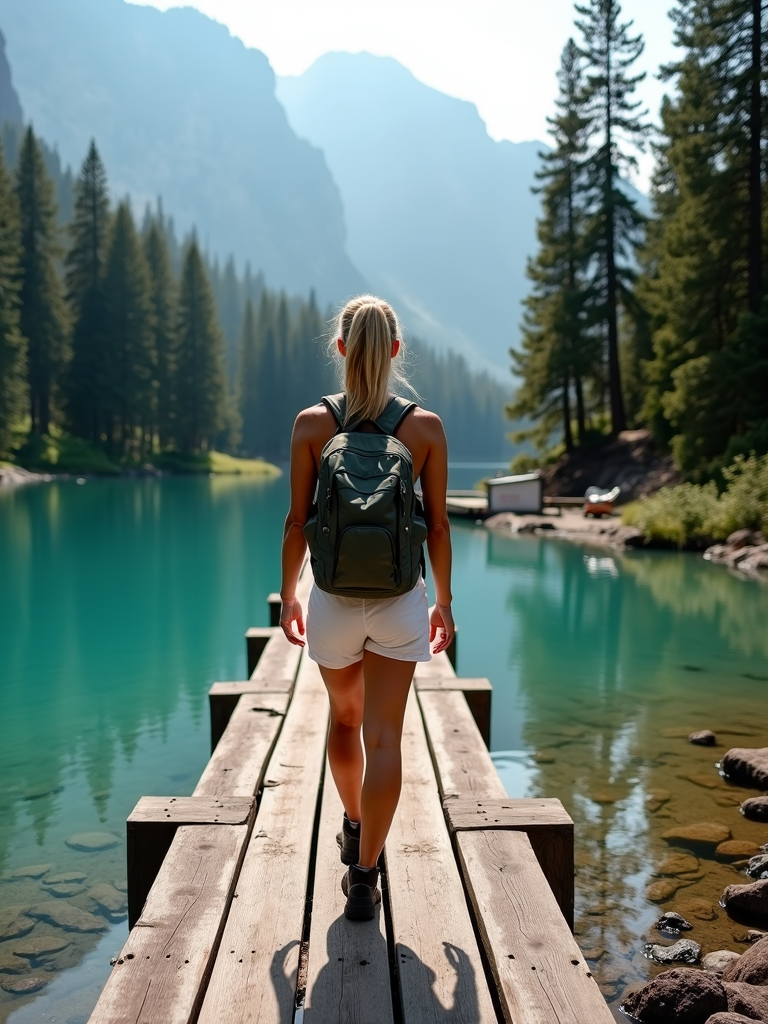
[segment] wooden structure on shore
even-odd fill
[[[352,923],[343,918],[342,867],[335,838],[343,812],[325,760],[328,701],[317,666],[273,628],[247,631],[249,680],[214,684],[210,692],[213,755],[191,797],[143,797],[128,820],[129,936],[90,1020],[90,1024],[493,1024],[611,1024],[613,1018],[572,935],[574,886],[573,823],[557,799],[508,800],[488,752],[491,690],[487,680],[458,678],[445,653],[418,667],[404,722],[402,798],[385,848],[381,908],[373,922]],[[301,579],[300,596],[308,591],[309,579]]]
[[[450,516],[478,520],[482,520],[497,513],[489,509],[488,496],[487,491],[477,490],[448,490],[447,495],[447,510]],[[584,505],[584,499],[579,497],[550,497],[544,496],[542,500],[542,513],[550,511],[559,516],[564,508],[581,509]]]

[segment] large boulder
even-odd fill
[[[725,970],[733,965],[740,957],[739,953],[729,950],[721,949],[706,954],[701,960],[701,964],[704,969],[717,975],[722,976]]]
[[[762,821],[768,821],[768,795],[763,795],[749,798],[741,803],[740,809],[742,814],[747,818],[751,820]]]
[[[742,982],[762,986],[768,986],[768,935],[753,944],[734,962],[724,971],[723,977],[726,982]]]
[[[708,1018],[705,1024],[755,1024],[754,1018],[747,1017],[739,1013],[725,1012],[715,1014]]]
[[[723,892],[721,899],[721,903],[729,912],[734,911],[754,916],[768,919],[768,879],[748,884],[727,886]]]
[[[638,991],[628,994],[622,1009],[645,1024],[702,1024],[713,1014],[727,1011],[729,1007],[724,985],[717,977],[704,971],[682,968],[675,968],[662,973]]]
[[[742,1014],[754,1021],[759,1021],[763,1022],[768,1020],[768,987],[753,985],[745,983],[732,983],[724,982],[724,985],[729,1011]]]
[[[721,761],[721,769],[728,779],[743,785],[763,789],[768,789],[768,747],[758,748],[741,748],[735,747],[726,752]]]

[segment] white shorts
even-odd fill
[[[365,650],[399,661],[425,662],[430,660],[428,600],[424,580],[420,579],[414,588],[404,595],[377,600],[343,597],[327,593],[313,584],[309,597],[306,625],[308,657],[325,667],[334,669],[343,668],[361,661]]]

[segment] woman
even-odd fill
[[[317,662],[330,697],[331,722],[327,746],[329,763],[345,812],[340,841],[342,862],[350,866],[342,880],[346,917],[358,920],[372,919],[379,899],[377,864],[398,803],[401,786],[401,735],[406,703],[416,662],[430,660],[430,644],[437,638],[434,654],[446,650],[455,634],[451,611],[451,544],[446,510],[447,445],[440,417],[411,404],[392,433],[411,456],[414,481],[421,479],[429,556],[437,600],[430,614],[422,573],[411,590],[392,597],[343,597],[318,587],[319,575],[309,597],[306,632],[309,657]],[[390,383],[404,379],[392,362],[401,350],[400,329],[394,310],[381,299],[366,295],[351,300],[340,313],[336,326],[336,345],[344,363],[344,395],[303,410],[295,421],[291,446],[291,503],[285,526],[282,557],[281,626],[289,641],[303,647],[304,615],[294,593],[306,549],[304,530],[310,520],[324,446],[341,431],[381,432],[373,422],[398,401],[391,396]]]

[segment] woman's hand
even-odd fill
[[[430,614],[430,633],[429,640],[431,645],[439,631],[440,636],[431,653],[435,654],[440,653],[448,648],[454,638],[455,628],[450,605],[444,606],[437,603],[433,607]]]
[[[295,598],[291,601],[282,601],[281,605],[280,626],[289,642],[302,648],[306,642],[298,637],[293,630],[293,623],[296,622],[299,634],[303,636],[305,632],[303,613],[299,601]]]

